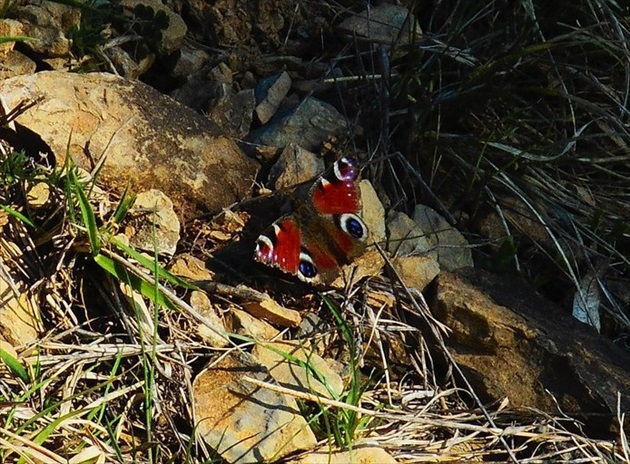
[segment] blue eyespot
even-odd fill
[[[314,278],[317,274],[317,270],[312,262],[308,260],[301,260],[299,264],[299,272],[304,278],[309,279]]]
[[[348,233],[355,238],[360,239],[364,237],[365,233],[363,225],[357,219],[353,217],[349,217],[346,221],[345,228]]]

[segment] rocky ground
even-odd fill
[[[579,87],[570,101],[589,102],[571,108],[574,127],[583,115],[591,120],[568,136],[552,135],[556,152],[548,153],[524,130],[537,125],[526,117],[494,119],[509,93],[519,94],[501,71],[484,81],[485,74],[514,58],[508,53],[485,63],[480,43],[446,43],[447,33],[465,27],[434,4],[377,4],[368,9],[353,2],[223,1],[61,2],[11,1],[0,13],[0,128],[2,205],[0,355],[2,460],[10,463],[22,457],[43,462],[417,462],[474,460],[618,462],[629,459],[624,416],[630,391],[625,210],[622,202],[628,139],[620,124],[610,136],[611,108]],[[334,179],[333,161],[349,154],[359,160],[362,180],[355,181],[362,208],[355,212],[370,233],[364,250],[319,286],[253,260],[257,238],[274,220],[297,211],[305,240],[330,246],[324,232],[334,225],[315,216],[311,188],[322,174]],[[596,167],[619,162],[603,196],[592,177],[554,165],[545,172],[532,162],[544,156],[546,165],[570,152],[578,165],[601,137],[586,134],[595,124],[607,134],[611,158]],[[522,101],[542,119],[566,81],[538,62],[527,72],[536,82],[536,105]],[[461,86],[411,92],[429,78],[432,60],[443,60],[443,79],[450,77],[452,62],[476,67]],[[486,84],[500,103],[484,102],[485,113],[466,113],[473,90]],[[512,146],[499,137],[476,147],[470,134],[497,133],[508,125]],[[606,84],[610,99],[616,83],[605,56],[597,55]],[[578,220],[579,213],[599,218],[596,241]],[[510,10],[493,4],[482,16],[499,17]],[[477,190],[462,190],[480,178],[492,179]],[[515,74],[528,64],[524,61],[509,64]]]

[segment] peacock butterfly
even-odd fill
[[[339,274],[341,266],[348,264],[364,250],[369,231],[367,227],[359,215],[361,207],[360,193],[357,180],[359,175],[359,170],[356,158],[347,156],[335,161],[333,168],[319,177],[309,190],[306,199],[295,199],[293,214],[282,217],[273,223],[269,229],[258,237],[253,259],[261,263],[278,268],[285,272],[295,275],[302,281],[312,284],[326,284],[332,282]]]

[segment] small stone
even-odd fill
[[[179,15],[163,4],[161,0],[122,0],[120,5],[132,11],[138,4],[151,8],[155,13],[162,11],[167,15],[169,23],[166,29],[162,30],[162,42],[164,53],[168,55],[179,49],[182,44],[187,31],[187,27],[180,15]]]
[[[424,205],[417,205],[414,212],[413,219],[419,226],[426,236],[427,240],[432,247],[436,249],[438,255],[437,259],[441,268],[450,271],[465,267],[470,267],[474,265],[470,246],[464,236],[435,211],[429,207]]]
[[[2,62],[0,69],[0,80],[7,79],[15,76],[24,75],[28,75],[34,73],[37,67],[36,63],[25,55],[13,49]]]
[[[396,211],[392,211],[388,214],[387,221],[387,228],[388,232],[387,249],[392,256],[402,256],[425,253],[431,250],[431,246],[426,237],[423,231],[416,222],[404,213]]]
[[[52,1],[43,0],[38,2],[26,2],[25,6],[15,6],[15,16],[20,18],[23,28],[22,34],[35,40],[24,41],[24,46],[35,53],[48,57],[70,57],[71,42],[64,33],[80,26],[81,18],[81,10],[75,7]]]
[[[48,204],[51,195],[50,184],[43,182],[39,182],[32,187],[28,192],[26,197],[27,203],[29,207],[35,210],[39,209]]]
[[[198,258],[186,253],[176,257],[169,270],[174,275],[188,279],[192,281],[212,281],[214,278],[214,274],[206,267],[204,262]]]
[[[256,100],[257,104],[255,110],[256,116],[260,124],[265,124],[275,115],[283,100],[290,90],[292,82],[288,73],[284,70],[282,73],[260,80],[256,88]]]
[[[242,304],[247,312],[254,316],[265,320],[273,324],[285,327],[295,327],[299,326],[301,319],[300,312],[286,308],[280,305],[270,298],[260,301],[250,301]]]
[[[205,318],[212,323],[212,326],[217,330],[213,330],[205,324],[200,323],[197,327],[197,332],[203,340],[213,347],[218,348],[224,347],[229,344],[229,340],[223,335],[226,331],[223,321],[212,305],[210,300],[204,292],[200,291],[193,291],[190,296],[190,305],[198,311]]]
[[[255,102],[253,90],[243,90],[237,93],[233,92],[230,85],[226,84],[220,84],[217,89],[220,95],[214,99],[207,113],[208,119],[215,123],[225,131],[234,137],[241,138],[248,134],[253,120],[253,113]]]
[[[270,170],[269,179],[272,188],[277,190],[282,188],[293,187],[307,181],[312,181],[325,170],[323,159],[314,153],[304,149],[297,145],[291,143],[285,147],[277,161]]]
[[[174,67],[171,72],[173,77],[184,78],[193,75],[199,71],[209,62],[210,58],[208,54],[203,50],[191,48],[185,44],[180,49],[180,54]]]
[[[129,79],[136,79],[148,71],[155,61],[155,54],[151,53],[146,53],[139,57],[133,57],[125,50],[120,47],[109,47],[104,50],[104,52],[111,61],[120,75]]]
[[[343,381],[339,375],[333,371],[325,360],[311,350],[306,349],[300,341],[284,341],[266,344],[257,344],[251,353],[258,361],[269,369],[271,375],[281,386],[318,395],[332,399],[339,398],[343,391]],[[317,379],[312,371],[286,359],[281,353],[285,353],[307,364],[324,379],[326,384]]]
[[[0,19],[0,37],[4,37],[17,36],[22,32],[23,27],[21,23],[17,21],[10,19]],[[0,60],[2,60],[4,66],[4,60],[6,60],[9,54],[13,49],[15,42],[9,41],[10,42],[0,43]]]
[[[362,205],[361,216],[370,231],[370,236],[369,241],[380,243],[384,241],[386,237],[385,218],[385,209],[371,183],[367,179],[363,179],[359,184]]]
[[[238,334],[250,337],[257,341],[269,341],[278,337],[280,331],[264,321],[256,318],[252,316],[248,313],[237,308],[232,308],[230,312],[231,312],[233,319],[233,323],[234,329]]]
[[[382,3],[349,18],[342,22],[338,27],[340,31],[353,38],[357,36],[364,37],[371,41],[387,44],[391,44],[399,41],[403,43],[408,43],[410,38],[415,34],[421,34],[420,28],[416,22],[414,15],[404,7],[386,3]]]
[[[347,129],[347,122],[343,115],[331,105],[310,97],[301,102],[298,106],[287,115],[283,116],[277,115],[265,126],[251,133],[251,143],[283,148],[290,143],[294,143],[308,150],[316,152],[321,147],[322,143],[332,135],[339,135]]]
[[[265,367],[257,363],[251,356],[244,353],[235,353],[227,356],[213,366],[201,372],[193,382],[193,406],[197,434],[227,461],[234,464],[261,462],[275,462],[296,451],[313,448],[316,443],[316,439],[306,421],[300,414],[294,398],[252,384],[243,378],[247,377],[273,384],[273,379]]]
[[[180,225],[179,220],[174,210],[172,201],[164,194],[158,190],[153,189],[138,195],[129,219],[130,223],[135,229],[135,234],[130,237],[130,244],[135,247],[148,252],[156,251],[160,254],[171,256],[175,253],[180,236]]]

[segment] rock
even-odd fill
[[[28,261],[23,255],[23,251],[14,243],[6,240],[3,235],[0,239],[0,264],[7,273],[0,274],[0,339],[5,341],[14,347],[31,345],[38,340],[39,333],[43,330],[40,313],[40,309],[35,298],[30,294],[28,289],[21,281],[22,274],[29,271],[28,267],[23,268]]]
[[[51,197],[51,188],[49,184],[45,182],[38,182],[33,185],[28,191],[26,198],[27,203],[29,208],[36,210],[48,205]]]
[[[185,44],[183,44],[180,49],[180,54],[171,72],[171,76],[178,78],[187,78],[200,71],[210,60],[210,56],[204,50],[192,48]]]
[[[404,213],[391,210],[387,217],[387,233],[388,237],[387,244],[387,249],[392,256],[405,256],[415,254],[421,254],[429,252],[432,248],[423,231],[417,223]],[[438,256],[436,251],[433,255]]]
[[[266,369],[244,353],[233,353],[199,374],[193,382],[193,406],[197,434],[229,463],[275,462],[296,451],[313,448],[316,440],[306,421],[300,414],[294,398],[249,383],[242,378],[246,376],[268,383],[274,382]]]
[[[312,181],[324,172],[325,168],[323,159],[311,151],[306,150],[295,144],[291,143],[284,148],[275,164],[271,168],[269,176],[269,182],[274,190],[285,188],[294,187],[304,182]]]
[[[175,253],[180,236],[180,224],[172,202],[168,197],[158,190],[152,189],[138,194],[133,207],[129,213],[126,225],[126,233],[129,237],[131,246],[150,253],[156,251],[161,255],[171,256]]]
[[[207,113],[207,117],[214,123],[218,125],[228,134],[236,138],[242,138],[248,134],[253,120],[253,114],[255,102],[254,94],[254,90],[243,90],[236,93],[232,91],[231,86],[222,83],[219,87],[219,96],[213,100]]]
[[[291,87],[291,79],[287,71],[281,73],[261,80],[257,84],[255,93],[256,99],[256,104],[255,113],[259,123],[264,125],[274,116],[281,103],[288,93]]]
[[[424,233],[428,242],[437,252],[437,259],[441,268],[450,271],[465,267],[470,267],[474,265],[470,246],[462,234],[448,223],[444,218],[435,211],[429,207],[424,205],[417,205],[414,212],[413,219],[418,225]]]
[[[236,308],[232,308],[231,313],[233,317],[233,323],[234,329],[238,334],[250,337],[257,341],[269,341],[278,337],[280,331],[264,321],[256,318],[246,312]]]
[[[385,264],[385,260],[378,250],[369,247],[363,254],[355,257],[351,263],[341,267],[339,276],[330,284],[333,288],[344,289],[353,286],[361,280],[367,277],[372,277],[380,275]]]
[[[181,16],[177,14],[169,8],[163,4],[161,0],[122,0],[120,5],[132,12],[137,5],[143,5],[152,9],[154,13],[160,12],[164,12],[168,18],[168,27],[162,31],[162,45],[165,54],[170,54],[179,49],[187,32],[187,27]]]
[[[403,7],[386,3],[382,3],[349,18],[345,20],[338,26],[338,30],[348,36],[351,39],[355,41],[357,36],[366,38],[371,42],[379,42],[387,45],[399,42],[404,44],[409,43],[410,38],[415,34],[419,35],[421,31],[414,16],[410,11]]]
[[[316,152],[324,141],[333,135],[337,135],[347,130],[347,123],[345,119],[333,106],[309,96],[286,115],[279,113],[265,126],[252,132],[249,139],[252,143],[282,148],[290,143],[294,143],[308,150]]]
[[[105,156],[98,180],[114,191],[122,192],[128,184],[161,190],[174,202],[177,211],[184,217],[201,209],[217,211],[246,197],[250,190],[257,167],[256,163],[246,157],[233,141],[219,135],[221,131],[204,117],[177,103],[144,84],[101,73],[80,74],[53,72],[42,72],[32,75],[12,78],[0,82],[0,92],[4,97],[9,108],[16,106],[21,100],[42,97],[41,102],[18,117],[17,122],[39,135],[52,149],[58,166],[62,166],[68,151],[78,165],[90,170]]]
[[[352,450],[343,451],[339,450],[332,450],[326,447],[310,452],[304,456],[297,460],[289,461],[289,464],[345,464],[349,463],[356,464],[397,464],[396,459],[380,447],[372,445],[366,445],[356,444],[352,446]]]
[[[176,257],[169,269],[170,272],[175,275],[193,281],[201,281],[205,280],[210,281],[214,280],[214,274],[206,267],[204,262],[200,259],[187,253],[185,253]]]
[[[192,291],[190,297],[190,305],[209,321],[211,322],[213,327],[217,328],[219,333],[211,329],[205,324],[198,324],[197,328],[197,332],[202,338],[206,342],[211,346],[215,348],[221,348],[229,345],[229,340],[223,335],[226,331],[223,321],[212,305],[207,295],[201,291]]]
[[[153,53],[139,51],[132,56],[129,52],[120,47],[109,47],[103,50],[103,52],[109,59],[117,72],[120,76],[133,80],[138,78],[148,71],[155,61],[156,55]]]
[[[508,398],[512,406],[538,409],[555,414],[559,408],[566,414],[577,416],[601,432],[616,422],[617,394],[627,398],[630,394],[629,355],[612,343],[538,295],[532,288],[515,278],[495,275],[469,267],[452,274],[443,271],[438,277],[435,297],[428,302],[435,317],[450,327],[452,332],[445,341],[453,356],[484,401]]]
[[[0,80],[8,79],[12,77],[34,73],[36,69],[36,63],[25,55],[17,51],[13,50],[8,55],[2,62],[0,69]]]
[[[375,190],[370,181],[364,179],[359,182],[359,187],[361,194],[362,209],[361,210],[361,217],[368,228],[370,232],[369,243],[381,243],[386,239],[385,216],[385,212],[384,207],[379,199]]]
[[[283,341],[266,344],[257,344],[252,352],[253,356],[268,369],[273,378],[282,386],[296,390],[314,394],[333,399],[339,398],[343,392],[343,381],[339,375],[331,369],[326,361],[311,350],[305,348],[301,341]],[[288,360],[281,353],[293,357],[309,365],[317,374],[308,369]],[[320,375],[325,380],[325,384],[319,381],[316,375]]]
[[[73,6],[46,0],[37,0],[39,1],[28,2],[24,5],[15,5],[14,16],[22,23],[23,29],[22,34],[35,40],[24,41],[24,46],[35,53],[50,57],[70,57],[71,42],[64,32],[80,27],[81,17],[81,10]]]
[[[422,292],[428,284],[432,282],[435,277],[439,274],[440,270],[439,264],[433,256],[426,254],[425,255],[403,256],[399,256],[392,259],[392,263],[396,271],[406,286],[416,288]]]
[[[272,299],[268,298],[263,301],[254,301],[244,302],[242,305],[248,313],[256,317],[267,321],[273,324],[285,327],[295,327],[299,326],[301,319],[299,312],[286,308],[282,306]]]
[[[0,19],[0,37],[12,37],[19,36],[21,33],[23,28],[21,23],[17,21],[10,19]],[[13,49],[15,42],[13,41],[8,41],[10,42],[0,43],[0,60],[2,60],[3,64]]]

